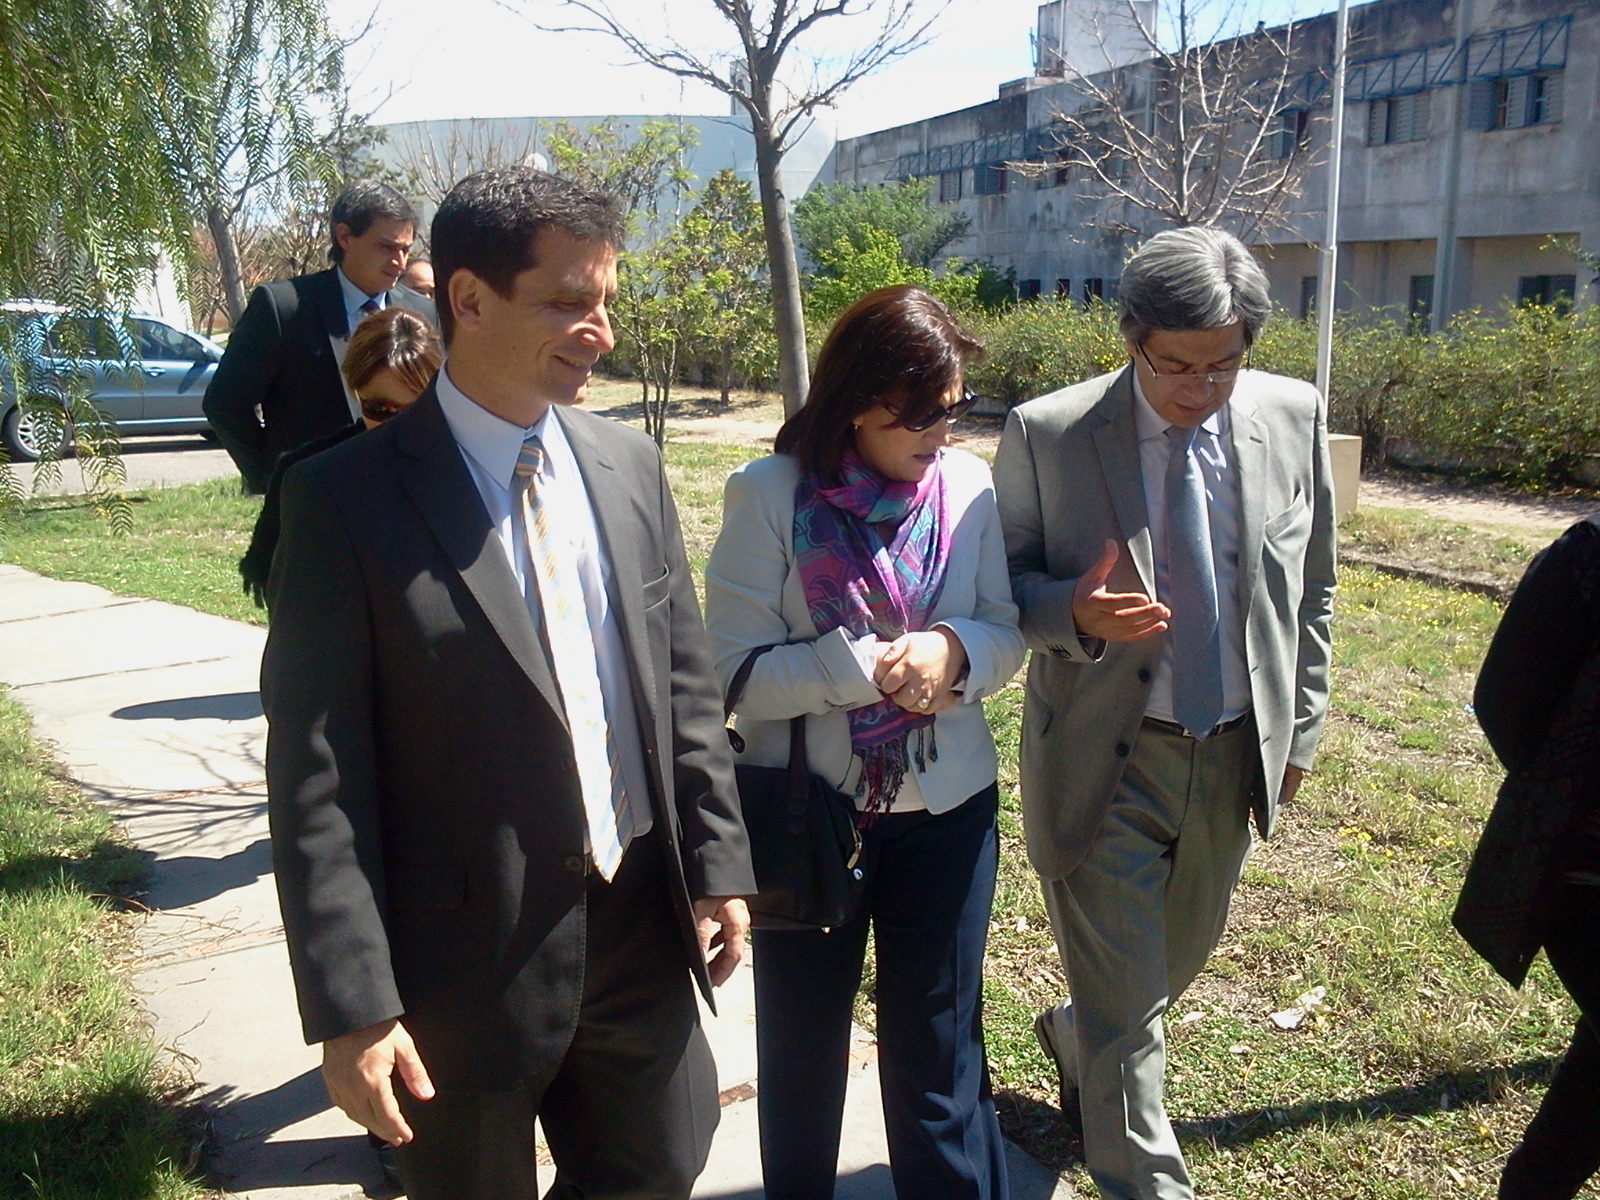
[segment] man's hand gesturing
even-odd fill
[[[1170,609],[1141,592],[1115,593],[1106,590],[1106,583],[1120,556],[1120,545],[1115,539],[1107,539],[1101,557],[1078,581],[1074,589],[1072,607],[1074,620],[1079,633],[1107,641],[1123,642],[1140,640],[1163,632],[1171,615]]]

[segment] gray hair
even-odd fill
[[[1247,345],[1251,344],[1270,313],[1269,283],[1262,268],[1241,241],[1226,232],[1210,227],[1187,227],[1162,232],[1150,238],[1127,261],[1120,281],[1121,331],[1126,341],[1139,346],[1153,330],[1215,329],[1242,322]]]

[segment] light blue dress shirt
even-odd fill
[[[341,267],[336,267],[336,275],[339,282],[345,308],[346,324],[346,340],[360,322],[367,314],[362,311],[362,306],[370,300],[375,301],[380,311],[388,306],[388,293],[384,292],[369,296],[347,278]]]
[[[653,829],[642,740],[622,632],[608,592],[613,573],[579,466],[552,407],[528,429],[509,423],[472,401],[451,381],[447,367],[438,373],[436,389],[445,418],[491,520],[536,630],[543,626],[543,615],[523,524],[513,489],[515,467],[525,438],[537,433],[545,450],[545,463],[538,480],[539,493],[555,519],[555,527],[569,533],[587,609],[609,730],[619,769],[616,783],[623,791],[635,838]]]

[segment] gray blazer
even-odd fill
[[[1145,506],[1130,372],[1126,368],[1020,405],[1010,414],[996,461],[995,477],[1014,591],[1032,656],[1026,692],[1020,770],[1027,845],[1032,865],[1046,879],[1062,879],[1080,862],[1109,806],[1141,722],[1161,648],[1160,638],[1120,644],[1079,637],[1071,609],[1073,587],[1114,536],[1125,548],[1109,583],[1114,590],[1156,592],[1153,553]],[[1324,404],[1314,387],[1260,371],[1243,372],[1229,401],[1240,490],[1240,583],[1253,708],[1260,739],[1263,771],[1251,804],[1261,836],[1271,835],[1285,765],[1310,766],[1327,707],[1331,608],[1335,582],[1334,507]]]

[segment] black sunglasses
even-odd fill
[[[924,432],[942,421],[946,421],[952,425],[969,413],[979,400],[979,396],[968,389],[964,389],[961,399],[950,405],[937,408],[925,418],[915,421],[904,421],[901,426],[909,432]]]

